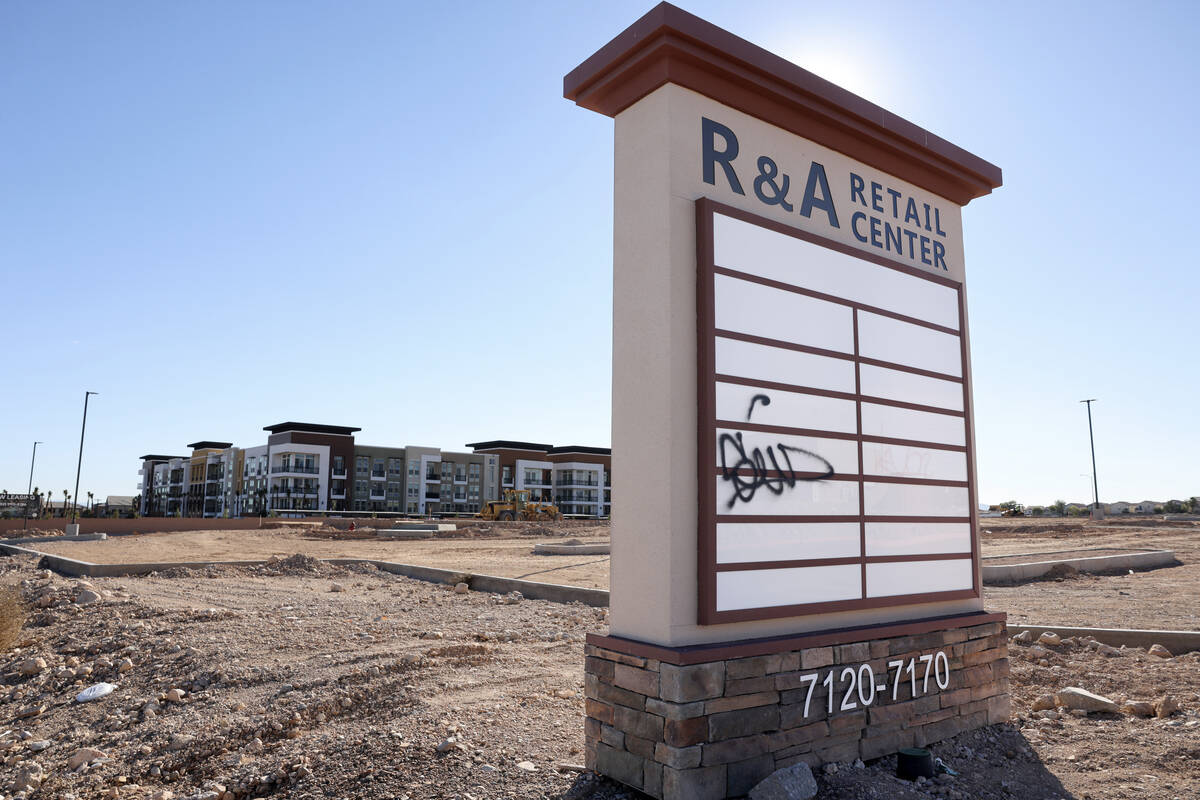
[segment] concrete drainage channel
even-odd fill
[[[358,564],[371,564],[383,571],[429,582],[453,585],[464,581],[474,591],[504,594],[515,591],[530,599],[539,599],[563,603],[577,602],[596,607],[607,607],[609,603],[609,591],[605,590],[537,582],[363,558],[320,559],[325,563],[342,566]],[[37,556],[45,567],[65,575],[75,577],[116,577],[145,575],[170,569],[205,569],[211,567],[246,567],[261,566],[269,563],[263,560],[243,561],[174,562],[129,564],[97,564],[46,553],[32,549],[0,542],[0,552]]]

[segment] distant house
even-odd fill
[[[1122,501],[1107,504],[1106,509],[1107,513],[1111,515],[1132,513],[1133,509],[1135,508],[1134,504]]]
[[[118,516],[132,516],[134,512],[134,496],[119,496],[109,495],[103,503],[94,503],[93,510],[96,516],[111,516],[115,514]]]
[[[1155,508],[1162,505],[1162,503],[1154,501],[1142,501],[1134,506],[1134,513],[1155,513]]]

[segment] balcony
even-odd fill
[[[559,487],[595,487],[599,485],[599,481],[594,479],[589,480],[583,479],[560,479],[556,485]]]
[[[347,473],[346,467],[338,468],[335,467],[331,473],[333,477],[339,477],[344,478]]]
[[[319,474],[319,468],[314,466],[310,467],[299,465],[278,465],[271,468],[272,474],[286,473],[299,474],[310,474],[314,475]]]
[[[372,491],[369,496],[371,500],[382,500],[386,499],[384,492],[378,492]]]

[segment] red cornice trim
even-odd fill
[[[1001,185],[1002,175],[1000,168],[774,54],[664,1],[654,8],[564,77],[564,96],[584,107],[612,117],[666,83],[675,83],[796,134],[815,141],[963,205]]]

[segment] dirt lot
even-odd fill
[[[1180,566],[1113,576],[1086,575],[1007,587],[986,586],[984,594],[987,609],[1008,612],[1010,624],[1023,622],[1088,627],[1200,630],[1200,525],[1190,522],[1161,523],[1146,519],[1133,521],[1117,520],[1095,523],[1068,520],[981,519],[982,552],[984,556],[1014,553],[1036,553],[1094,547],[1165,549],[1174,550]]]
[[[38,549],[88,561],[111,563],[230,560],[258,560],[298,553],[320,558],[363,557],[593,588],[608,588],[609,560],[603,556],[533,556],[533,543],[577,538],[587,543],[607,538],[608,526],[582,522],[550,523],[466,523],[453,539],[381,541],[370,532],[352,534],[328,531],[275,530],[214,531],[114,537],[102,542],[39,544]],[[986,608],[1009,613],[1010,621],[1074,626],[1200,629],[1200,604],[1193,587],[1200,586],[1200,525],[1190,522],[1156,523],[1152,520],[1118,520],[1097,524],[1066,519],[1034,520],[1024,518],[981,520],[982,549],[984,556],[1076,550],[1083,548],[1173,549],[1182,566],[1120,576],[1081,576],[1009,587],[985,587]]]
[[[317,558],[360,557],[591,588],[608,588],[608,556],[533,556],[534,543],[577,539],[588,544],[608,540],[608,525],[573,521],[552,523],[462,523],[453,537],[424,540],[380,540],[371,530],[351,533],[321,529],[258,529],[223,531],[205,531],[112,537],[104,541],[36,544],[34,549],[97,563],[137,563],[260,560],[299,553]]]
[[[365,568],[348,571],[296,556],[267,567],[169,571],[153,577],[73,581],[39,570],[31,557],[0,557],[0,583],[19,584],[33,611],[21,647],[0,655],[0,799],[9,800],[21,778],[34,778],[33,798],[150,798],[167,788],[177,797],[375,798],[612,800],[639,795],[575,769],[582,761],[582,646],[586,632],[606,630],[604,610],[450,590]],[[1013,723],[962,735],[932,748],[960,777],[919,787],[894,779],[894,757],[818,774],[821,800],[913,800],[934,797],[993,799],[1192,800],[1200,795],[1200,654],[1158,660],[1135,648],[1107,654],[1072,643],[1046,647],[1012,645]],[[1196,628],[1197,530],[1152,526],[1038,530],[1005,521],[987,521],[984,552],[1027,552],[1093,547],[1175,547],[1185,566],[1128,576],[1070,578],[987,590],[987,607],[1041,622]],[[1035,698],[1068,686],[1080,686],[1119,701],[1175,697],[1182,710],[1163,719],[1116,714],[1073,715],[1031,710]],[[477,539],[436,543],[440,546],[528,551],[539,536],[492,540],[483,531]],[[74,694],[99,680],[117,684],[114,694],[93,703],[74,704]],[[101,752],[92,766],[71,771],[67,762],[84,747]],[[431,542],[379,543],[363,540],[335,544],[411,548]],[[330,544],[316,536],[291,540],[308,550]]]

